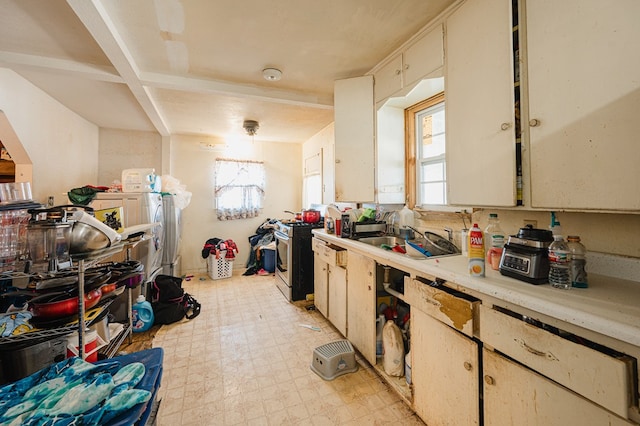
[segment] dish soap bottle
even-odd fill
[[[132,307],[132,311],[131,313],[132,317],[133,331],[136,332],[140,332],[147,331],[153,325],[154,321],[154,315],[152,307],[150,303],[146,300],[144,295],[139,295],[135,303]]]
[[[568,236],[568,246],[571,256],[570,266],[571,278],[571,286],[577,288],[587,288],[588,286],[587,273],[585,269],[586,263],[586,247],[580,242],[581,240],[579,236]]]

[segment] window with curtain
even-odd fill
[[[265,178],[264,162],[227,159],[217,159],[215,166],[215,195],[218,220],[228,220],[250,218],[258,216],[262,207],[264,194]]]

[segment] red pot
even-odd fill
[[[315,223],[319,222],[321,217],[320,215],[320,211],[311,209],[307,210],[303,210],[302,213],[302,218],[303,222],[308,223]]]

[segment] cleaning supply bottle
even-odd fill
[[[153,325],[154,321],[154,315],[152,307],[150,303],[146,300],[144,295],[139,295],[135,303],[132,307],[132,311],[131,313],[132,317],[133,331],[136,332],[140,332],[147,331]]]
[[[483,231],[479,228],[477,223],[474,223],[472,228],[469,230],[468,245],[468,258],[469,272],[471,276],[480,277],[485,277],[485,257]]]

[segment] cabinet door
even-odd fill
[[[479,373],[478,346],[475,342],[419,310],[411,309],[411,344],[413,396],[414,411],[430,426],[445,425],[477,425],[479,421]]]
[[[488,426],[503,425],[541,425],[552,426],[579,425],[584,426],[595,425],[632,425],[628,422],[536,373],[487,349],[483,349],[484,399],[484,424]]]
[[[636,118],[640,107],[640,58],[638,54],[640,3],[636,0],[620,0],[615,2],[615,7],[596,0],[570,0],[559,2],[551,0],[527,1],[527,53],[530,119],[539,120],[530,123],[531,201],[533,207],[617,210],[640,210],[640,150],[637,145],[637,136],[640,132],[640,121]]]
[[[336,202],[374,202],[374,152],[374,119],[373,76],[360,77],[335,81],[334,93],[335,133],[335,178]]]
[[[321,260],[318,252],[314,252],[314,303],[317,310],[326,317],[328,317],[328,280],[327,263]]]
[[[348,314],[348,339],[373,366],[376,362],[376,281],[375,272],[376,264],[374,260],[348,250],[348,258],[347,262],[348,268],[348,301],[349,305]]]
[[[512,49],[511,0],[476,0],[466,2],[446,20],[446,68],[445,77],[446,121],[446,158],[448,202],[454,205],[493,206],[514,206],[516,202],[516,159]]]
[[[442,24],[438,26],[423,36],[408,48],[403,55],[403,86],[406,87],[411,85],[444,65],[443,36]]]
[[[328,265],[328,320],[345,336],[347,335],[347,290],[346,269],[338,266],[332,266]]]
[[[375,80],[374,86],[375,98],[375,102],[385,99],[402,89],[402,70],[403,68],[402,55],[398,54],[388,63],[377,71],[374,76]]]

